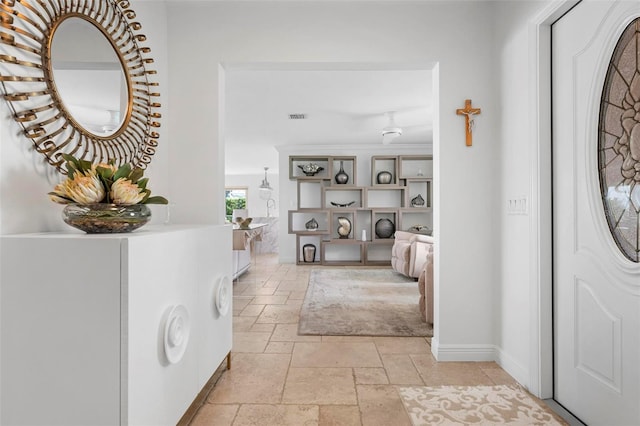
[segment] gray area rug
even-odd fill
[[[400,336],[429,337],[433,335],[432,327],[422,320],[419,310],[419,289],[416,281],[388,269],[315,269],[311,271],[309,284],[301,311],[299,325],[299,335],[343,335],[366,336]]]

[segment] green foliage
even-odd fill
[[[151,196],[151,191],[147,188],[148,178],[143,178],[144,170],[138,167],[134,168],[128,163],[116,168],[114,160],[109,160],[107,164],[95,165],[89,161],[75,158],[72,154],[62,154],[62,157],[66,162],[67,175],[69,180],[73,180],[76,173],[87,176],[92,175],[97,175],[105,191],[105,199],[100,202],[112,203],[110,191],[113,185],[118,179],[126,179],[139,188],[139,193],[145,193],[144,198],[139,202],[143,204],[168,204],[168,200],[161,196]],[[48,194],[57,202],[70,202],[74,201],[67,194],[55,191]]]
[[[246,198],[236,198],[226,197],[226,218],[231,221],[233,221],[232,215],[234,209],[242,209],[246,208]]]

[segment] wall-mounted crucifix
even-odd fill
[[[465,115],[466,139],[466,146],[472,146],[472,133],[474,125],[474,120],[473,116],[481,113],[481,108],[472,108],[472,101],[468,98],[465,102],[465,107],[462,109],[457,109],[456,112],[457,115]]]

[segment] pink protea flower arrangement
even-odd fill
[[[143,178],[144,171],[139,168],[133,168],[128,163],[116,168],[114,162],[95,164],[85,160],[77,159],[73,156],[68,154],[63,154],[63,158],[66,160],[67,178],[62,182],[55,186],[54,191],[49,193],[51,200],[57,203],[64,204],[76,203],[84,205],[99,203],[104,203],[122,205],[147,204],[168,204],[168,200],[161,196],[151,196],[151,191],[147,188],[148,178]]]

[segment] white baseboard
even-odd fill
[[[448,362],[449,361],[496,361],[496,349],[495,345],[475,344],[439,344],[438,340],[434,338],[432,340],[432,353],[438,361]]]
[[[499,347],[488,344],[440,344],[436,338],[433,338],[431,344],[432,352],[434,356],[438,361],[447,362],[457,361],[478,362],[494,361],[524,387],[528,387],[529,371],[516,361]]]
[[[512,357],[506,353],[500,348],[496,346],[496,363],[499,365],[519,383],[528,389],[529,387],[530,374],[528,370],[524,366],[519,363]]]

